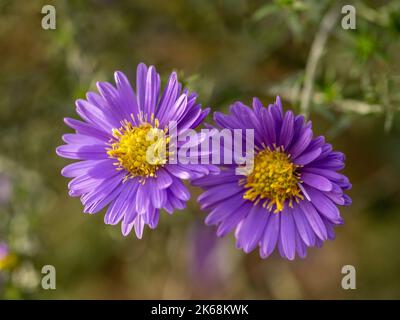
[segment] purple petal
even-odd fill
[[[307,246],[314,246],[315,242],[315,234],[311,227],[302,210],[299,209],[297,205],[295,205],[293,211],[294,209],[293,215],[295,222],[297,230],[301,238]]]
[[[183,93],[176,101],[174,105],[165,113],[162,119],[160,119],[160,124],[165,124],[165,125],[170,121],[174,121],[179,122],[180,118],[185,111],[186,110],[187,102],[187,96]]]
[[[324,218],[323,219],[323,220],[327,230],[328,238],[330,240],[334,240],[335,238],[334,228],[334,224],[333,224],[328,220]]]
[[[235,195],[225,200],[215,204],[214,204],[208,208],[213,210],[209,213],[205,220],[205,224],[209,225],[213,225],[219,223],[224,220],[227,216],[231,215],[235,210],[242,206],[245,201],[241,195]]]
[[[135,116],[137,116],[139,112],[139,109],[137,105],[137,100],[135,94],[131,85],[129,81],[125,75],[122,72],[118,71],[114,73],[114,76],[117,88],[120,94],[120,100],[122,101],[124,108],[128,114],[132,114]]]
[[[301,175],[301,180],[308,185],[322,191],[331,191],[333,187],[331,182],[326,178],[322,176],[316,174],[304,172]]]
[[[281,222],[280,239],[284,256],[288,258],[289,260],[293,260],[295,257],[296,248],[295,237],[296,232],[295,225],[291,209],[286,208],[280,213],[281,217]]]
[[[165,166],[165,168],[169,173],[178,178],[183,179],[190,179],[191,177],[190,173],[188,171],[181,167],[175,164],[173,164]]]
[[[83,122],[75,119],[69,118],[64,118],[64,122],[70,127],[76,130],[77,133],[94,136],[95,137],[104,141],[108,141],[111,137],[111,131],[109,132],[94,126],[94,125]]]
[[[143,235],[144,225],[144,220],[142,216],[140,215],[138,215],[135,220],[134,223],[135,232],[138,239],[141,239]]]
[[[293,112],[289,111],[285,113],[280,133],[279,144],[284,146],[286,150],[289,145],[293,137],[294,129],[294,116]]]
[[[131,231],[134,225],[134,223],[133,222],[129,224],[125,223],[125,219],[124,219],[121,224],[121,231],[123,235],[124,236],[128,236]],[[139,236],[138,238],[140,239]]]
[[[104,144],[105,142],[103,139],[96,137],[88,135],[78,134],[63,134],[62,139],[65,143],[70,144],[81,145],[100,144]]]
[[[192,128],[192,125],[195,123],[202,113],[201,107],[202,106],[198,105],[189,110],[185,115],[179,122],[178,127],[178,135],[183,132],[187,129]]]
[[[295,242],[296,240],[296,251],[298,255],[301,259],[303,259],[305,258],[307,254],[307,250],[306,246],[302,240],[298,232],[296,232],[296,237]]]
[[[310,128],[306,128],[302,133],[295,143],[291,146],[289,152],[292,156],[293,158],[297,158],[308,146],[312,138],[312,131]]]
[[[251,252],[258,244],[263,233],[268,219],[267,211],[264,207],[253,206],[249,214],[242,222],[240,227],[237,231],[237,246],[242,249],[247,253]]]
[[[170,76],[161,98],[160,101],[156,116],[160,121],[161,126],[165,126],[167,123],[165,115],[172,107],[176,100],[178,96],[178,83],[177,76],[175,72],[173,72]]]
[[[192,185],[201,187],[206,188],[219,185],[222,180],[225,183],[235,182],[238,183],[239,177],[240,176],[236,175],[235,174],[234,168],[230,170],[225,170],[221,171],[218,175],[215,176],[211,175],[200,178],[192,181]]]
[[[148,184],[142,184],[140,183],[137,188],[135,204],[136,206],[136,211],[140,214],[144,214],[148,211],[150,204],[150,192],[152,192],[152,191]]]
[[[86,194],[82,197],[82,203],[85,205],[84,210],[85,213],[91,213],[91,214],[99,212],[101,210],[112,201],[119,195],[123,187],[121,181],[121,177],[116,176],[103,183],[96,188],[90,193]]]
[[[345,205],[347,206],[352,204],[352,200],[351,199],[348,195],[344,194],[343,197],[345,202],[344,206]]]
[[[136,85],[137,103],[139,110],[139,112],[143,112],[146,110],[144,109],[145,103],[146,84],[147,72],[147,67],[144,63],[140,63],[137,68]]]
[[[216,202],[223,200],[243,191],[243,189],[236,183],[228,183],[226,184],[221,184],[217,186],[213,187],[209,189],[203,193],[198,197],[198,201],[202,204],[202,208],[205,209],[210,205]]]
[[[203,121],[205,117],[209,114],[210,110],[210,108],[205,108],[207,109],[204,109],[200,115],[192,125],[191,123],[191,128],[193,128],[193,129],[198,127]]]
[[[348,181],[348,178],[345,176],[332,170],[326,169],[316,168],[312,166],[311,167],[307,167],[303,169],[303,170],[307,172],[321,175],[332,181]]]
[[[76,102],[76,111],[85,121],[103,129],[103,130],[107,132],[111,132],[114,127],[119,127],[119,124],[115,118],[111,117],[107,111],[103,109],[98,108],[86,101],[79,98]]]
[[[159,221],[160,213],[159,209],[156,209],[153,211],[148,224],[151,229],[155,229],[157,226]]]
[[[182,201],[176,197],[175,197],[173,193],[168,189],[167,192],[167,201],[165,205],[164,204],[164,208],[170,207],[178,209],[184,209],[186,206],[186,201]],[[172,213],[171,211],[170,213]]]
[[[234,213],[225,218],[219,226],[217,230],[217,236],[221,237],[225,235],[238,225],[240,221],[244,219],[248,214],[253,206],[248,202],[244,202],[242,206],[237,209]]]
[[[65,158],[81,160],[98,160],[107,158],[108,156],[104,145],[63,145],[56,148],[56,153],[60,156]]]
[[[340,213],[338,209],[334,203],[321,192],[312,188],[307,188],[307,192],[309,195],[311,199],[311,201],[315,206],[319,212],[331,221],[334,222],[338,222],[341,220]]]
[[[299,202],[299,207],[300,207],[315,233],[318,237],[318,238],[322,240],[326,240],[327,238],[327,231],[323,222],[321,218],[316,210],[312,204],[306,200]]]
[[[167,188],[173,183],[173,179],[167,171],[161,168],[157,171],[155,180],[156,180],[157,187],[161,189],[165,189]]]
[[[115,120],[113,126],[117,128],[120,127],[120,121],[126,119],[126,120],[131,119],[130,115],[133,110],[128,109],[126,105],[125,101],[121,96],[119,92],[114,86],[107,82],[98,82],[96,83],[98,90],[103,98],[106,102],[106,108],[102,110],[107,114],[109,118],[113,118],[109,115],[114,115]]]
[[[164,204],[166,200],[166,193],[165,189],[159,189],[154,183],[150,182],[151,180],[147,179],[149,180],[145,182],[150,184],[149,185],[148,188],[150,192],[149,197],[150,195],[151,199],[152,205],[157,209],[161,208]]]
[[[214,112],[213,117],[214,121],[220,126],[223,128],[234,129],[243,129],[241,124],[237,121],[237,119],[229,115],[226,115],[220,112]]]
[[[70,164],[66,166],[62,169],[61,173],[64,177],[73,178],[87,173],[88,170],[103,162],[109,161],[109,159],[105,159],[107,160],[92,160],[80,161]]]
[[[176,179],[173,184],[172,183],[169,189],[177,198],[183,201],[188,201],[190,198],[190,194],[188,190],[181,181]]]
[[[276,143],[277,137],[275,122],[271,114],[268,110],[264,109],[264,111],[261,115],[261,120],[263,124],[264,128],[264,132],[266,133],[266,137],[264,141],[267,145],[271,147]]]
[[[280,229],[280,221],[281,217],[280,214],[276,214],[270,213],[269,216],[267,224],[265,229],[263,238],[261,239],[261,243],[260,254],[262,258],[267,258],[274,250],[276,246],[279,237]]]
[[[150,115],[155,113],[155,108],[157,104],[158,100],[160,85],[160,78],[156,71],[155,70],[154,66],[150,66],[147,73],[145,88],[144,111],[145,114]]]
[[[126,207],[133,201],[128,201],[128,199],[133,199],[139,184],[136,179],[131,179],[126,181],[123,185],[122,191],[119,195],[111,204],[108,208],[106,214],[104,218],[104,223],[115,225],[123,218]]]
[[[316,159],[321,153],[321,148],[317,148],[307,152],[303,153],[295,159],[293,161],[296,165],[300,165],[304,166],[310,163]]]

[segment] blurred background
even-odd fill
[[[400,120],[398,113],[400,98],[400,1],[334,1],[278,0],[274,1],[206,0],[131,0],[47,1],[0,0],[0,297],[6,299],[38,298],[51,299],[186,299],[193,298],[246,299],[319,299],[400,298],[400,256],[398,252],[400,223]],[[326,242],[321,249],[310,249],[305,260],[285,261],[276,253],[266,260],[261,260],[257,251],[247,255],[236,249],[233,234],[218,240],[214,235],[215,229],[203,227],[204,216],[195,200],[201,190],[192,187],[192,198],[186,209],[169,216],[163,213],[156,231],[146,229],[142,240],[137,240],[133,233],[124,239],[118,226],[106,226],[103,222],[104,212],[94,215],[84,215],[79,199],[68,197],[66,180],[59,172],[70,161],[56,157],[55,148],[62,143],[61,134],[72,131],[63,124],[63,117],[76,117],[74,101],[95,88],[95,81],[112,81],[114,70],[121,70],[134,80],[136,64],[142,61],[156,66],[164,81],[172,70],[176,70],[184,83],[192,90],[198,92],[202,105],[225,111],[236,99],[249,104],[255,95],[268,105],[279,93],[286,107],[309,114],[317,134],[324,134],[334,147],[348,155],[345,172],[353,183],[353,206],[341,210],[346,223],[336,230],[337,240]],[[57,290],[43,290],[40,286],[42,265],[54,265],[57,272]],[[349,264],[355,266],[357,273],[357,290],[343,290],[341,268]],[[352,4],[356,9],[356,30],[344,30],[341,26],[343,4]],[[56,7],[56,30],[43,30],[41,9],[46,3]]]

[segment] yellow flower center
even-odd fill
[[[253,171],[247,177],[244,182],[247,189],[242,198],[252,201],[257,205],[261,200],[264,206],[271,210],[274,205],[276,206],[274,213],[282,211],[287,200],[289,201],[289,206],[292,207],[293,198],[297,203],[299,199],[303,199],[299,186],[300,180],[299,175],[295,170],[299,167],[292,163],[282,148],[278,148],[274,150],[266,148],[256,154],[254,158],[254,162]]]
[[[139,176],[143,178],[155,176],[158,169],[167,163],[168,154],[167,150],[169,139],[166,135],[166,129],[162,130],[158,128],[159,124],[157,119],[154,120],[154,126],[146,122],[141,123],[139,126],[133,126],[132,123],[126,120],[122,122],[122,128],[112,130],[114,139],[111,143],[111,148],[106,152],[110,157],[119,160],[115,163],[118,167],[118,171],[124,169],[129,172],[124,181],[127,179]]]

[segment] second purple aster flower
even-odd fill
[[[352,201],[344,192],[351,187],[348,178],[337,171],[343,169],[345,157],[343,153],[332,150],[332,144],[326,143],[323,136],[314,137],[310,121],[306,122],[302,115],[294,115],[292,111],[283,112],[279,96],[275,103],[266,108],[255,97],[252,110],[240,102],[233,104],[228,115],[217,112],[213,115],[215,121],[221,129],[254,129],[254,154],[252,170],[242,175],[236,175],[237,165],[224,165],[219,175],[209,176],[198,179],[192,183],[206,190],[198,199],[202,208],[210,211],[205,222],[210,225],[218,225],[217,235],[223,236],[234,229],[238,247],[249,253],[259,245],[261,257],[266,258],[277,248],[281,256],[291,260],[297,255],[302,258],[306,256],[306,247],[321,246],[323,241],[334,238],[333,227],[343,223],[337,206],[349,205]]]
[[[160,90],[160,77],[153,66],[148,67],[139,63],[137,71],[136,87],[134,91],[125,75],[119,71],[115,73],[116,87],[106,82],[96,84],[100,94],[92,92],[87,93],[86,100],[76,100],[76,111],[84,121],[66,118],[65,123],[76,132],[72,134],[64,134],[63,139],[66,144],[57,148],[57,154],[61,157],[80,160],[65,167],[61,172],[64,176],[72,179],[68,185],[70,196],[80,197],[86,213],[95,213],[108,206],[105,217],[105,224],[116,224],[121,222],[122,232],[125,236],[134,228],[138,238],[142,237],[144,225],[155,228],[159,220],[160,209],[164,209],[170,214],[176,209],[183,209],[190,194],[180,179],[198,178],[216,169],[212,165],[169,163],[168,152],[172,137],[168,131],[169,125],[173,121],[178,134],[183,131],[196,128],[210,111],[202,110],[201,105],[196,102],[197,95],[181,87],[175,72],[171,74],[163,91]],[[153,157],[151,162],[146,157],[148,148],[152,148]],[[179,152],[179,143],[175,147]]]

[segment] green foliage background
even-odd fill
[[[84,1],[72,0],[44,1],[0,0],[0,179],[11,188],[10,197],[0,202],[0,242],[5,241],[18,260],[13,266],[0,272],[0,298],[58,298],[142,298],[146,299],[205,298],[243,299],[318,298],[400,298],[400,257],[397,246],[400,239],[400,147],[400,123],[398,115],[400,96],[400,1],[350,1],[284,0],[270,1],[210,0],[130,1],[94,0]],[[142,240],[137,240],[133,234],[124,239],[118,226],[104,226],[103,214],[85,215],[78,199],[68,197],[67,180],[60,176],[60,169],[69,162],[56,156],[55,148],[62,143],[61,134],[71,131],[62,123],[63,116],[75,117],[74,101],[95,88],[95,81],[112,81],[114,70],[121,70],[134,80],[136,66],[140,61],[155,65],[165,79],[173,68],[190,89],[198,92],[203,105],[224,111],[237,99],[249,104],[255,95],[268,105],[278,93],[287,108],[308,112],[317,134],[325,134],[334,147],[347,155],[346,173],[353,183],[353,206],[341,210],[346,224],[336,229],[337,240],[324,243],[323,249],[310,249],[307,259],[289,262],[275,255],[266,260],[260,259],[257,251],[247,255],[235,248],[233,234],[215,243],[211,257],[200,270],[193,271],[193,231],[199,229],[205,216],[195,201],[200,190],[192,188],[192,199],[185,210],[168,217],[164,212],[156,232],[146,229]],[[327,39],[317,62],[309,104],[301,106],[304,80],[311,75],[306,72],[315,39],[324,34],[322,21],[330,12],[338,12],[336,23],[325,35]],[[57,289],[46,291],[40,288],[41,268],[47,264],[55,265],[57,272]],[[340,25],[342,4],[351,4],[357,9],[357,30],[343,30]],[[55,5],[57,12],[57,29],[45,31],[41,27],[41,7],[46,4]],[[355,265],[357,272],[357,289],[345,291],[341,287],[341,267],[348,264]],[[211,281],[203,281],[204,276],[211,272]]]

